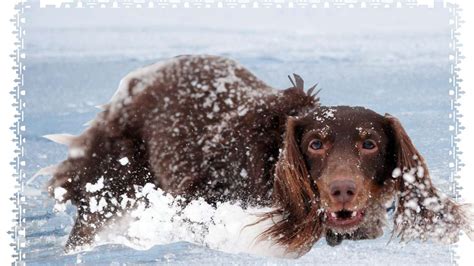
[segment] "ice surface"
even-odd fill
[[[400,119],[417,147],[426,159],[436,185],[449,195],[451,138],[448,128],[451,104],[448,93],[450,79],[448,12],[444,10],[413,9],[368,11],[360,10],[277,10],[248,14],[241,10],[223,12],[194,10],[186,13],[170,10],[60,10],[32,8],[26,11],[27,21],[25,73],[26,104],[25,119],[27,130],[24,148],[27,164],[25,171],[27,178],[31,177],[41,168],[58,163],[67,156],[66,147],[48,141],[40,136],[62,132],[78,134],[85,128],[80,125],[93,118],[98,111],[95,107],[108,102],[122,77],[135,69],[175,55],[203,53],[229,56],[237,60],[266,82],[276,88],[289,88],[287,74],[298,73],[309,83],[318,82],[322,90],[320,94],[323,105],[361,105],[381,113],[390,113]],[[252,241],[256,231],[243,236],[238,228],[255,219],[254,210],[243,210],[239,205],[224,203],[215,208],[198,201],[191,205],[173,222],[165,219],[176,215],[176,208],[169,206],[165,196],[150,192],[158,207],[148,211],[138,209],[135,213],[142,221],[131,221],[121,239],[118,235],[108,243],[106,234],[102,236],[103,245],[73,254],[64,255],[62,249],[75,217],[75,209],[69,204],[54,207],[54,199],[47,195],[45,185],[49,177],[39,176],[25,186],[26,206],[26,239],[25,258],[29,264],[54,264],[58,265],[80,263],[91,265],[118,263],[169,263],[181,265],[210,264],[283,264],[410,265],[421,264],[446,265],[451,263],[450,246],[415,241],[400,245],[396,239],[390,242],[390,227],[378,240],[346,241],[336,247],[329,247],[323,240],[316,244],[309,253],[296,260],[273,258],[245,253],[265,253],[244,244]],[[90,203],[100,211],[102,204],[98,200]],[[90,189],[100,189],[100,184],[91,184]]]

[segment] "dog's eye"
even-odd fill
[[[363,141],[362,146],[363,149],[371,150],[375,148],[376,146],[376,145],[374,141],[370,139],[367,139]]]
[[[312,140],[309,145],[310,148],[314,150],[317,150],[322,149],[323,145],[323,142],[321,140],[317,139],[316,140]]]

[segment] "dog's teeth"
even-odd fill
[[[331,213],[331,217],[336,218],[337,217],[336,213],[332,212]]]
[[[353,211],[351,215],[351,217],[355,217],[357,213],[356,211]]]

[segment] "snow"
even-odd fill
[[[244,169],[242,169],[240,173],[240,176],[243,178],[247,178],[248,176],[248,174],[246,170]]]
[[[61,187],[56,187],[53,192],[54,196],[54,198],[56,201],[56,202],[53,208],[55,212],[64,212],[66,208],[66,204],[62,203],[64,199],[64,196],[67,192],[67,190]]]
[[[322,115],[327,119],[331,119],[334,118],[334,112],[337,110],[330,108],[326,110],[325,110]]]
[[[169,59],[169,60],[160,62],[144,67],[138,69],[131,72],[126,76],[120,80],[119,87],[115,93],[112,97],[110,101],[112,108],[112,112],[117,111],[115,110],[121,108],[122,104],[126,104],[131,102],[131,97],[138,94],[142,91],[147,87],[153,84],[162,74],[160,74],[160,69],[165,66],[169,64],[174,64],[176,61],[176,59]],[[131,88],[129,85],[133,80],[138,80],[137,84]]]
[[[105,207],[107,206],[107,202],[106,202],[105,198],[101,197],[98,202],[97,197],[91,197],[89,203],[89,207],[92,213],[98,212],[102,212]]]
[[[63,201],[63,198],[64,196],[67,192],[67,190],[61,187],[56,187],[54,190],[54,196],[55,200],[59,201]]]
[[[119,223],[107,229],[99,235],[100,241],[96,244],[120,244],[137,249],[146,250],[158,244],[166,244],[171,242],[186,241],[229,253],[245,253],[263,255],[275,257],[286,257],[295,255],[285,253],[283,248],[268,240],[258,241],[259,235],[271,225],[272,221],[258,222],[265,211],[269,211],[269,208],[242,208],[239,203],[220,203],[213,207],[201,199],[193,201],[183,208],[180,197],[175,198],[159,189],[155,189],[153,184],[146,184],[139,193],[147,199],[148,203],[138,202],[139,206]],[[256,225],[248,226],[256,223]]]
[[[127,165],[129,162],[129,161],[128,157],[124,157],[120,159],[119,158],[119,163],[123,166]]]
[[[99,191],[104,188],[104,177],[100,177],[95,184],[88,183],[87,182],[85,187],[87,192],[89,192],[93,193]]]
[[[405,203],[405,205],[406,207],[416,211],[418,213],[420,211],[420,207],[418,203],[415,199],[412,199]]]
[[[415,182],[415,178],[413,174],[409,172],[408,173],[404,173],[403,175],[403,179],[408,183],[413,183]]]
[[[68,152],[70,157],[73,158],[79,158],[84,156],[85,154],[85,150],[83,148],[79,147],[71,147]]]
[[[435,184],[450,197],[451,141],[449,127],[450,100],[448,96],[450,71],[449,48],[450,36],[447,11],[433,10],[378,10],[378,14],[368,10],[300,10],[242,10],[261,13],[251,16],[231,13],[240,10],[219,12],[193,9],[182,22],[175,22],[184,15],[175,10],[137,10],[132,14],[124,10],[97,9],[61,10],[33,8],[26,10],[27,22],[25,45],[27,50],[25,83],[27,107],[24,114],[27,131],[24,147],[26,159],[25,175],[28,179],[43,167],[56,164],[67,156],[66,147],[45,140],[41,136],[64,131],[76,135],[84,130],[81,124],[92,119],[98,111],[95,107],[108,102],[113,94],[112,101],[125,101],[154,80],[146,78],[129,92],[126,85],[134,77],[158,77],[151,74],[162,66],[158,61],[182,54],[212,54],[228,56],[235,59],[273,87],[289,88],[287,75],[294,72],[302,76],[308,84],[318,81],[322,89],[320,95],[323,105],[359,105],[398,117],[427,162]],[[304,256],[295,260],[276,258],[282,255],[281,250],[269,243],[252,246],[254,238],[267,226],[241,228],[256,220],[256,214],[265,209],[245,209],[236,203],[222,203],[215,207],[198,200],[183,210],[176,205],[176,198],[163,194],[153,186],[144,187],[141,193],[153,202],[153,208],[139,208],[123,219],[122,230],[110,230],[101,235],[101,245],[73,254],[63,254],[63,247],[75,218],[75,208],[69,203],[55,206],[55,200],[48,196],[44,188],[50,176],[38,176],[25,186],[26,245],[24,252],[27,263],[59,265],[81,263],[86,265],[109,264],[166,263],[182,265],[208,264],[217,265],[237,264],[268,265],[306,264],[387,265],[452,265],[451,246],[417,241],[401,244],[395,238],[391,241],[391,225],[386,228],[383,236],[377,240],[345,241],[339,246],[331,247],[321,240]],[[98,196],[85,200],[98,212],[102,211],[106,203]],[[124,194],[116,201],[123,206],[136,204]],[[86,188],[96,192],[102,192],[104,179]],[[437,209],[443,205],[426,198],[422,205]],[[393,172],[394,177],[402,175],[402,168]],[[238,105],[237,101],[229,99],[225,104]],[[244,105],[236,116],[247,112]],[[121,79],[121,90],[114,94]],[[225,123],[212,130],[221,131]],[[65,195],[58,190],[57,198]],[[212,95],[208,104],[213,107]]]
[[[239,116],[243,116],[248,112],[248,108],[243,106],[240,106],[238,109],[238,114]]]

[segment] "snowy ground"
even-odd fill
[[[287,74],[298,73],[309,83],[320,83],[322,103],[326,105],[362,105],[381,113],[387,112],[399,117],[418,148],[427,160],[435,183],[449,195],[451,173],[449,169],[451,141],[448,129],[450,108],[449,91],[450,64],[448,59],[450,39],[447,10],[404,9],[400,10],[246,10],[195,10],[191,11],[179,10],[46,10],[32,9],[27,12],[25,76],[26,99],[25,120],[27,127],[25,150],[27,161],[26,172],[29,179],[39,168],[60,162],[66,155],[65,148],[42,138],[44,134],[61,133],[79,134],[84,128],[82,124],[93,118],[98,111],[94,106],[107,102],[113,94],[121,77],[135,68],[175,55],[204,53],[230,56],[240,62],[269,84],[277,88],[289,87]],[[108,244],[75,254],[63,255],[62,248],[73,222],[75,210],[69,205],[65,212],[53,212],[54,201],[46,196],[44,186],[49,177],[37,177],[26,186],[26,261],[31,264],[110,264],[114,262],[144,263],[201,264],[330,264],[375,265],[451,264],[451,247],[432,243],[413,242],[402,245],[396,239],[388,243],[390,237],[389,228],[382,239],[344,243],[333,249],[321,241],[307,254],[296,260],[271,258],[253,255],[223,252],[204,246],[174,239],[167,243],[160,242],[146,251],[117,244]]]

